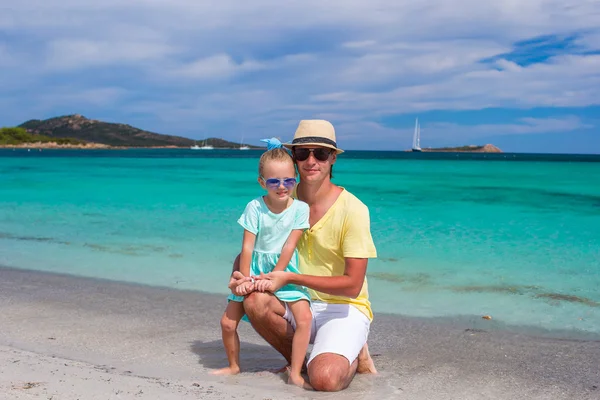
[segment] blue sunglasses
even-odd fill
[[[265,183],[266,187],[273,190],[279,188],[282,184],[285,188],[289,189],[295,186],[297,182],[296,178],[286,178],[282,179],[274,178],[265,179],[265,178],[261,176],[261,178]]]

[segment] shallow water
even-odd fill
[[[427,317],[487,315],[504,324],[555,330],[575,330],[600,333],[600,184],[600,157],[588,156],[425,154],[374,152],[348,152],[340,157],[334,169],[334,181],[350,190],[370,207],[373,234],[380,257],[369,262],[369,285],[374,311]],[[262,193],[255,179],[259,152],[167,150],[77,151],[52,151],[0,150],[0,265],[212,292],[225,294],[227,277],[241,242],[241,229],[235,222],[248,201]]]

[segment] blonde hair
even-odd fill
[[[275,148],[267,151],[262,154],[259,161],[259,166],[258,168],[259,176],[263,176],[264,167],[267,162],[272,161],[289,161],[295,169],[295,165],[291,156],[286,149],[279,147],[281,148]]]

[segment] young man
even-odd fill
[[[298,198],[310,206],[310,228],[303,235],[298,245],[300,274],[274,272],[258,278],[270,280],[270,292],[274,292],[289,283],[308,287],[311,295],[313,314],[311,341],[313,348],[308,361],[308,374],[311,384],[316,390],[331,391],[342,390],[349,385],[355,373],[376,373],[367,345],[368,333],[373,316],[369,300],[366,274],[368,259],[376,257],[376,251],[370,232],[369,210],[361,201],[344,189],[331,182],[332,170],[338,154],[344,152],[337,147],[334,128],[327,120],[302,120],[299,125],[292,142],[285,145],[291,150],[301,179],[296,192]],[[291,335],[295,322],[289,308],[270,293],[252,292],[244,301],[245,311],[255,330],[289,361],[291,350]],[[248,279],[235,271],[229,287],[235,286]]]

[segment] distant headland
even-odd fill
[[[125,124],[111,123],[90,119],[78,114],[74,114],[42,120],[35,119],[27,121],[16,127],[0,128],[0,148],[35,148],[100,149],[155,148],[188,148],[198,144],[196,140],[179,136],[160,134],[144,130]],[[495,145],[487,144],[478,146],[474,145],[457,147],[431,148],[422,148],[421,152],[466,152],[489,153],[502,153]],[[218,138],[208,138],[199,142],[202,146],[211,147],[215,149],[238,149],[242,148],[257,149],[264,149],[264,147],[232,142]]]
[[[112,123],[89,119],[79,114],[61,116],[43,120],[29,120],[16,127],[6,128],[0,128],[0,147],[19,148],[27,147],[46,148],[114,149],[135,148],[188,148],[196,144],[196,140],[178,136],[155,133],[136,128],[126,124]],[[237,149],[243,146],[239,143],[236,143],[217,138],[209,138],[202,140],[202,144],[217,149]],[[265,148],[246,144],[244,146],[253,149]]]

